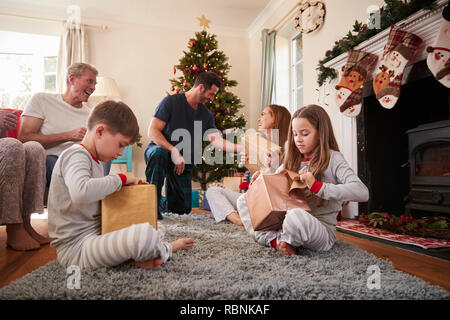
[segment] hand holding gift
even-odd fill
[[[314,176],[311,172],[307,171],[305,172],[301,172],[299,173],[299,177],[300,181],[301,181],[306,184],[306,185],[310,190],[316,180]]]
[[[125,186],[126,185],[133,185],[144,184],[148,184],[148,182],[142,179],[135,177],[133,173],[127,172],[125,173],[123,173],[126,177],[127,178]]]
[[[248,190],[245,196],[254,231],[259,231],[276,230],[280,229],[284,219],[287,210],[295,208],[301,208],[307,211],[311,210],[304,194],[305,183],[301,181],[298,173],[286,170],[276,174],[258,174],[256,178],[254,174],[253,184]]]

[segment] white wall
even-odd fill
[[[148,142],[146,135],[147,127],[157,105],[170,88],[169,78],[173,76],[173,65],[177,64],[187,46],[188,40],[195,35],[192,31],[144,26],[135,24],[90,20],[85,23],[99,25],[106,24],[110,28],[106,31],[88,28],[89,50],[89,62],[97,67],[101,75],[112,77],[116,80],[125,102],[132,107],[138,118],[145,146]],[[243,102],[246,107],[243,111],[248,121],[248,127],[256,128],[259,115],[261,60],[261,29],[266,28],[271,29],[294,7],[298,0],[279,0],[280,6],[264,20],[249,38],[218,35],[219,49],[225,52],[232,67],[228,78],[237,80],[240,85],[232,90]],[[371,4],[383,5],[384,0],[348,0],[344,1],[322,0],[326,6],[326,14],[324,26],[317,31],[303,36],[304,88],[304,104],[317,103],[317,62],[324,57],[326,51],[333,47],[335,41],[340,39],[351,29],[355,20],[365,21],[367,17],[366,9]],[[61,27],[60,23],[1,16],[0,30],[58,35]],[[133,149],[135,175],[143,177],[145,168],[143,157],[145,147]],[[340,123],[339,110],[325,107],[330,114],[338,140],[340,140]]]
[[[118,85],[123,101],[131,107],[137,116],[144,145],[142,148],[134,147],[133,154],[133,171],[137,176],[145,178],[145,171],[144,152],[149,140],[147,136],[147,128],[157,106],[169,90],[171,85],[169,79],[173,77],[173,67],[183,55],[183,50],[187,50],[188,40],[194,36],[193,32],[184,30],[152,27],[119,22],[86,20],[84,23],[95,25],[108,25],[108,30],[104,31],[99,29],[88,28],[88,49],[89,63],[93,64],[99,71],[99,76],[106,76],[114,78]],[[238,82],[238,86],[232,90],[242,101],[245,106],[243,113],[248,115],[249,93],[249,40],[245,37],[234,37],[217,35],[218,47],[228,56],[231,67],[228,77]],[[59,35],[61,23],[26,19],[2,16],[0,20],[0,30],[46,34]]]
[[[303,35],[303,58],[304,104],[318,104],[318,94],[317,73],[316,69],[319,61],[325,57],[325,52],[334,46],[334,42],[345,36],[347,32],[351,30],[355,20],[361,21],[365,21],[367,18],[366,10],[369,5],[373,5],[383,6],[384,0],[347,0],[343,1],[329,0],[321,0],[325,3],[326,11],[326,15],[324,24],[321,29],[311,33]],[[250,53],[252,57],[250,69],[250,103],[251,113],[249,116],[251,126],[256,127],[259,110],[260,81],[261,67],[261,50],[260,31],[251,35],[250,42]],[[261,24],[261,31],[263,28],[272,29],[293,8],[298,1],[296,0],[285,0],[271,16]],[[340,139],[341,129],[339,110],[328,108],[322,104],[329,114],[332,120],[335,133],[339,142]],[[328,99],[333,98],[332,92]]]

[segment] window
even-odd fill
[[[292,22],[288,24],[277,33],[276,44],[276,103],[283,106],[287,107],[292,113],[303,105],[303,66],[302,43],[302,37],[295,28],[294,23],[294,19]]]
[[[292,39],[291,45],[292,51],[291,80],[292,78],[292,105],[293,107],[292,112],[303,106],[303,67],[302,44],[302,39],[301,34]]]
[[[56,92],[56,78],[57,58],[59,46],[59,37],[0,31],[0,71],[0,107],[5,108],[23,109],[33,93],[38,92]]]

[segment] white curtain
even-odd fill
[[[261,112],[267,105],[272,104],[276,101],[275,80],[276,70],[275,49],[275,45],[276,31],[272,31],[269,35],[267,28],[262,31],[262,61],[261,84],[261,107]]]
[[[57,79],[57,92],[62,93],[66,90],[66,72],[68,67],[75,62],[82,62],[87,63],[87,37],[83,25],[75,23],[67,22],[64,26],[61,34],[58,60]]]

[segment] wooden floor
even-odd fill
[[[338,232],[338,239],[352,244],[375,255],[380,258],[392,261],[395,268],[423,279],[431,284],[440,286],[450,292],[450,262],[445,260],[424,255],[361,238]],[[6,235],[5,226],[0,226],[0,288],[44,265],[51,261],[56,259],[56,250],[48,245],[42,246],[39,250],[24,252],[15,251],[6,247]],[[42,235],[48,235],[47,226],[48,224],[46,219],[32,219],[32,226]],[[194,210],[194,213],[202,213],[204,212]]]

